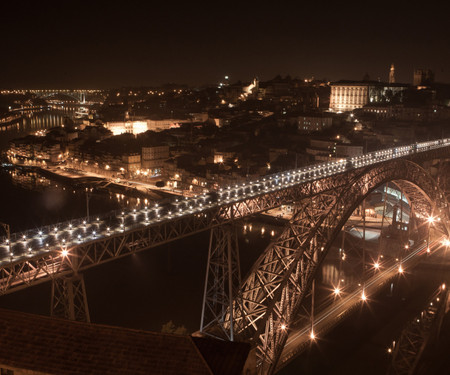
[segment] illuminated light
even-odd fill
[[[265,233],[265,229],[263,226],[261,229],[261,234],[263,235]]]
[[[405,245],[405,249],[408,249],[409,247],[409,245]]]
[[[361,299],[364,301],[368,300],[367,299],[367,297],[364,291],[363,291],[361,295]]]
[[[68,254],[68,250],[64,249],[63,249],[61,253],[63,257],[66,257]]]
[[[31,246],[30,248],[29,246],[28,251],[31,252],[32,250]]]
[[[389,352],[387,353],[392,353],[392,349],[390,348],[389,347],[387,351]]]
[[[446,240],[443,240],[442,244],[445,246],[449,246],[450,244],[450,240],[448,239],[444,239]]]
[[[430,248],[428,247],[426,251],[428,253],[430,253]]]
[[[281,327],[282,330],[286,330],[286,328],[287,328],[285,324],[282,324]]]
[[[379,269],[380,266],[378,262],[377,261],[374,265],[375,270],[376,269]]]
[[[427,222],[431,224],[432,223],[435,221],[435,218],[431,216],[427,218]]]
[[[313,330],[311,330],[310,337],[313,341],[316,337],[315,334]]]
[[[402,266],[400,265],[398,269],[399,274],[400,273],[404,273],[402,272],[404,271]]]
[[[274,230],[271,231],[271,236],[273,237],[275,234]]]
[[[442,290],[445,290],[446,289],[446,285],[444,282],[441,287]]]
[[[334,294],[337,295],[341,294],[340,293],[340,289],[336,287],[334,290]]]

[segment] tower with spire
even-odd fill
[[[391,64],[389,75],[389,83],[391,84],[395,83],[395,71],[394,64]]]

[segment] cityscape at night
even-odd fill
[[[449,373],[450,363],[450,205],[450,51],[445,9],[432,2],[418,8],[404,1],[348,4],[233,2],[224,3],[65,2],[5,2],[0,18],[3,51],[0,66],[0,375],[150,374],[279,375],[307,374],[428,375]]]

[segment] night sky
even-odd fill
[[[3,1],[0,13],[1,56],[0,63],[0,88],[109,88],[123,86],[150,86],[169,82],[196,85],[218,82],[225,75],[229,75],[232,82],[239,80],[247,81],[256,76],[263,80],[271,79],[278,74],[295,77],[333,80],[344,79],[361,79],[367,71],[371,79],[387,80],[390,64],[395,63],[397,81],[411,83],[414,68],[432,68],[438,82],[450,82],[450,61],[448,11],[427,1],[418,6],[409,1],[379,2],[362,1],[357,5],[345,5],[340,1],[334,1],[331,6],[324,1],[219,2],[129,1],[43,1]]]

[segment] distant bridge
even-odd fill
[[[21,94],[32,93],[38,97],[47,98],[56,95],[61,94],[72,98],[80,102],[80,103],[84,103],[87,95],[91,94],[100,93],[104,91],[102,90],[80,89],[51,89],[45,90],[39,89],[35,90],[31,89],[29,90],[2,90],[1,93],[12,93]]]

